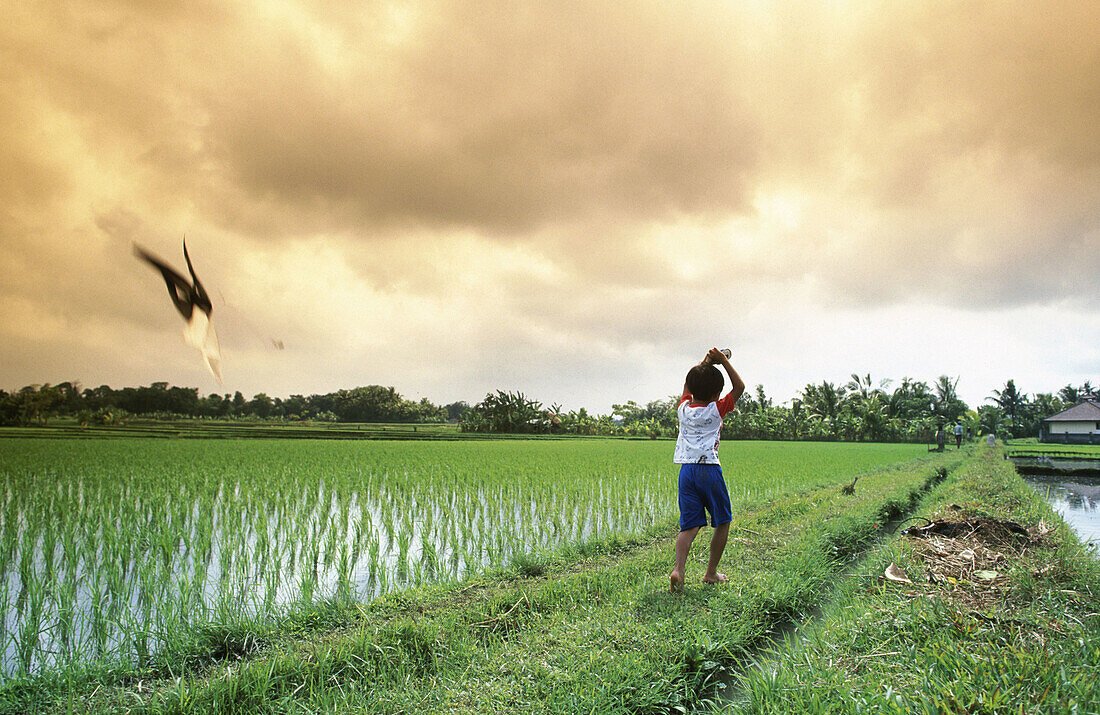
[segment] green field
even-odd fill
[[[1034,440],[1014,440],[1005,447],[1006,454],[1010,457],[1025,456],[1046,456],[1068,458],[1100,459],[1100,445],[1072,445],[1053,443],[1040,443]]]
[[[336,441],[248,439],[164,440],[118,439],[13,439],[0,441],[0,610],[3,614],[4,674],[20,676],[92,661],[142,666],[182,634],[208,623],[292,610],[326,599],[361,601],[428,582],[453,581],[536,554],[614,538],[675,531],[676,489],[670,442],[599,440],[502,441]],[[784,495],[797,495],[924,453],[920,446],[787,443],[727,443],[722,453],[735,512]]]
[[[735,509],[723,566],[731,582],[717,587],[699,583],[708,553],[703,543],[692,552],[683,594],[668,593],[676,513],[669,443],[604,440],[481,442],[346,442],[135,439],[7,442],[5,524],[20,537],[6,542],[8,678],[0,686],[0,713],[487,712],[665,713],[670,712],[1096,712],[1100,702],[1094,674],[1100,663],[1100,565],[995,448],[980,446],[934,454],[912,446],[728,442],[722,451]],[[1008,518],[1028,527],[1024,541],[977,536],[920,543],[893,530],[921,516],[945,519]],[[911,586],[888,583],[882,572],[893,561],[912,577]],[[38,565],[52,542],[55,577]],[[68,569],[96,557],[97,572]],[[852,492],[839,487],[862,475]]]

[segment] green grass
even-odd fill
[[[753,712],[1096,712],[1100,694],[1095,675],[1100,664],[1100,568],[1039,496],[1020,480],[999,449],[974,447],[876,468],[842,452],[791,452],[774,445],[740,446],[724,455],[735,498],[735,518],[723,565],[731,583],[717,587],[698,584],[706,558],[705,543],[697,543],[689,562],[688,587],[681,596],[667,593],[674,534],[667,517],[631,534],[615,532],[522,552],[477,576],[390,593],[368,603],[324,598],[284,612],[206,622],[182,631],[170,648],[138,666],[72,668],[0,685],[0,711],[193,713],[268,712],[533,712],[668,713],[711,709]],[[1018,550],[991,543],[1001,554],[992,583],[965,569],[930,584],[925,575],[930,567],[913,540],[881,536],[888,521],[909,512],[933,518],[990,517],[1052,527],[1039,544]],[[792,645],[761,651],[777,628],[808,616]],[[908,588],[882,581],[881,573],[893,561],[915,580]],[[838,488],[849,479],[840,464],[864,472],[853,496]],[[599,470],[628,459],[627,454],[594,452],[579,461],[608,457]],[[571,459],[543,444],[557,460]],[[976,558],[992,558],[976,544]],[[515,446],[529,461],[535,454]]]
[[[843,495],[839,488],[849,475],[840,471],[784,481],[763,469],[760,457],[773,449],[763,444],[752,470],[759,471],[757,489],[740,491],[724,566],[731,583],[717,588],[698,584],[707,550],[699,543],[688,566],[689,586],[681,596],[667,593],[674,531],[666,518],[657,529],[630,536],[610,535],[531,554],[470,580],[390,594],[361,607],[347,602],[314,607],[311,617],[256,622],[250,638],[233,629],[216,630],[189,650],[120,676],[106,671],[72,675],[67,683],[43,679],[32,692],[36,709],[105,711],[135,709],[146,712],[310,712],[350,710],[376,712],[662,712],[698,706],[715,697],[725,673],[740,666],[769,630],[814,608],[830,590],[849,557],[873,542],[885,522],[913,504],[937,475],[959,463],[962,454],[932,455],[894,467],[866,469],[854,496]],[[795,473],[811,451],[785,468]],[[730,474],[740,474],[727,451]]]
[[[984,449],[923,501],[918,512],[931,518],[996,517],[1036,527],[1041,521],[1054,527],[1041,544],[1021,549],[994,542],[987,547],[1003,556],[991,567],[998,576],[991,582],[947,561],[922,559],[917,540],[897,538],[864,558],[857,578],[850,580],[821,618],[800,631],[799,638],[744,676],[744,699],[728,710],[756,713],[822,712],[973,713],[1022,712],[1067,713],[1100,711],[1100,685],[1095,676],[1100,666],[1100,564],[1086,552],[1065,525],[1001,457],[1001,450]],[[881,573],[893,561],[915,581],[911,588],[883,581]],[[950,554],[968,548],[989,558],[984,545],[944,545]],[[938,568],[941,578],[931,583],[926,574]]]

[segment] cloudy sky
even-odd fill
[[[1100,5],[1088,2],[701,1],[454,2],[39,0],[4,4],[0,29],[0,388],[69,380],[120,387],[163,380],[209,392],[308,394],[367,384],[393,385],[407,397],[476,402],[492,389],[521,390],[537,400],[606,412],[614,401],[659,399],[679,390],[684,372],[712,345],[731,347],[745,381],[787,401],[807,382],[846,381],[851,372],[894,378],[959,377],[960,395],[974,407],[1011,377],[1028,393],[1100,377]],[[132,256],[134,242],[183,269],[182,237],[211,296],[223,353],[224,385],[219,386],[179,335],[183,326],[158,275]]]

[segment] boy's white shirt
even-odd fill
[[[704,464],[719,464],[718,451],[723,420],[715,401],[703,406],[692,406],[688,400],[683,400],[677,409],[679,420],[679,431],[674,456],[674,463],[679,464],[695,463]]]

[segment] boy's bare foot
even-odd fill
[[[684,586],[684,576],[678,572],[674,571],[670,574],[670,593],[681,593]]]
[[[703,583],[712,584],[724,583],[728,582],[728,577],[721,573],[716,573],[714,578],[709,578],[705,576],[702,578]]]

